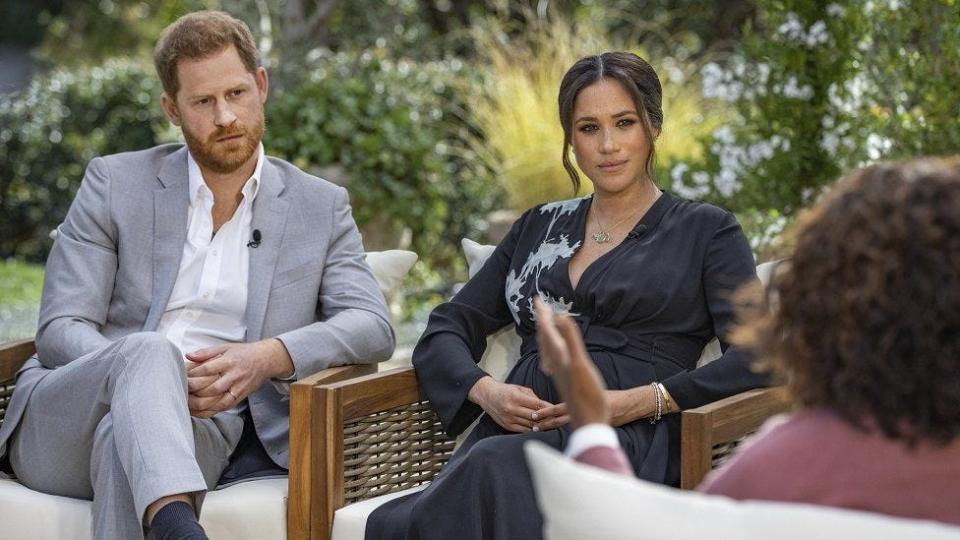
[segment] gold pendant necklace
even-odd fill
[[[610,233],[605,230],[599,219],[599,213],[598,209],[595,209],[594,216],[598,229],[599,230],[591,235],[591,236],[594,241],[599,244],[603,244],[609,242],[612,237]],[[623,218],[610,227],[609,230],[613,230],[618,226],[631,217],[633,213]]]
[[[607,232],[603,231],[598,231],[593,234],[592,237],[595,242],[599,244],[602,244],[610,241],[610,236]]]
[[[593,207],[594,212],[593,216],[599,230],[591,235],[592,239],[598,244],[602,244],[610,242],[612,238],[611,233],[606,232],[615,230],[623,222],[637,214],[633,213],[621,219],[608,228],[605,228],[601,223],[599,217],[599,207]],[[652,199],[649,203],[639,215],[644,215],[659,198],[662,193],[659,189],[654,186],[655,193]],[[596,203],[595,198],[592,203]]]

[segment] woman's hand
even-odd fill
[[[555,428],[566,423],[569,408],[569,420],[577,427],[592,423],[609,423],[611,419],[611,409],[601,376],[588,354],[578,327],[567,315],[555,316],[547,305],[537,297],[535,301],[538,349],[542,370],[553,378],[555,385],[566,402],[539,411],[547,417],[538,427],[543,430]]]
[[[535,424],[534,415],[541,409],[552,405],[539,398],[530,388],[512,384],[501,383],[488,376],[480,379],[471,389],[468,396],[469,400],[479,405],[498,425],[511,432],[525,432],[532,431]]]
[[[602,406],[596,398],[591,402],[584,402],[583,393],[580,394],[580,408],[586,411],[581,413],[573,421],[575,427],[597,422],[604,420],[615,428],[636,420],[653,416],[656,408],[655,397],[652,388],[648,385],[627,390],[609,390],[603,391]],[[561,427],[572,420],[570,415],[567,403],[559,403],[537,411],[535,430],[544,431]],[[568,399],[578,399],[573,396],[568,396]],[[607,412],[605,417],[603,412],[604,408]]]
[[[604,395],[610,415],[610,424],[616,427],[644,418],[653,416],[656,409],[656,397],[653,389],[649,384],[625,390],[607,390]]]
[[[587,352],[578,328],[569,317],[561,315],[557,316],[539,299],[535,299],[538,346],[542,370],[552,377],[559,391],[567,403],[560,403],[539,411],[542,419],[538,428],[544,430],[559,427],[569,419],[576,428],[591,423],[608,423],[614,426],[620,426],[642,418],[653,416],[656,408],[656,397],[653,389],[649,385],[623,390],[604,390],[603,381]]]

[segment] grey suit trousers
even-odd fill
[[[242,433],[243,418],[231,410],[207,419],[192,418],[188,413],[185,371],[181,353],[172,343],[155,332],[134,333],[46,374],[32,391],[20,423],[10,440],[9,461],[19,479],[31,489],[74,498],[92,499],[94,510],[93,531],[95,539],[143,538],[142,522],[147,505],[162,497],[182,493],[199,493],[214,487]]]

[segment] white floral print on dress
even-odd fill
[[[575,213],[583,199],[572,199],[546,204],[539,209],[541,214],[553,213],[543,241],[529,256],[518,274],[516,270],[510,272],[506,278],[505,297],[516,324],[520,324],[520,309],[521,301],[526,300],[527,312],[533,314],[532,303],[532,295],[525,297],[521,291],[533,277],[533,288],[555,312],[568,313],[572,315],[573,302],[566,303],[563,298],[555,299],[539,289],[539,279],[541,272],[550,268],[559,260],[572,257],[581,242],[570,245],[568,234],[562,234],[553,240],[550,236],[554,225],[562,216]]]

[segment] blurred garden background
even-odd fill
[[[495,242],[514,214],[536,203],[573,196],[560,160],[562,137],[557,118],[556,92],[563,72],[580,56],[616,49],[634,51],[653,63],[664,85],[665,126],[657,148],[657,184],[684,197],[712,202],[737,212],[760,261],[774,257],[783,249],[785,227],[845,171],[873,160],[958,152],[960,141],[960,4],[953,0],[433,0],[0,0],[0,340],[31,336],[35,330],[44,260],[52,244],[48,234],[63,218],[91,157],[179,140],[162,115],[150,54],[161,28],[184,13],[199,9],[223,9],[245,20],[255,33],[272,79],[265,140],[267,152],[347,187],[368,250],[406,248],[422,257],[405,286],[400,341],[414,341],[429,309],[467,277],[458,242],[463,237]]]

